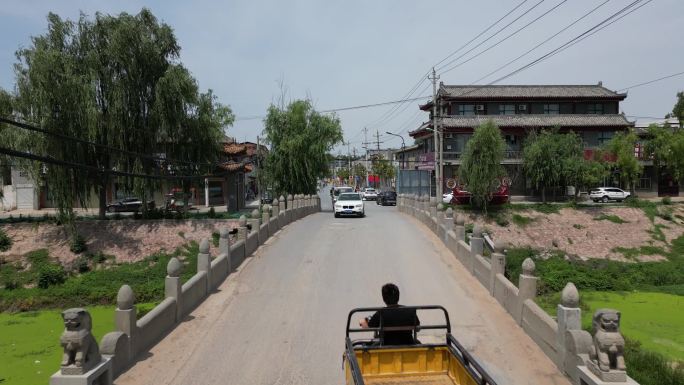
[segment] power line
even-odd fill
[[[220,176],[222,174],[202,175],[157,175],[133,173],[115,170],[113,169],[101,169],[94,166],[86,165],[81,163],[66,161],[49,157],[18,151],[11,149],[0,147],[0,154],[4,154],[9,156],[37,161],[44,163],[92,172],[99,173],[105,173],[116,176],[133,177],[149,179],[171,180],[184,179],[204,179],[210,177]]]
[[[683,75],[684,75],[684,71],[680,72],[655,79],[641,83],[636,84],[631,86],[619,89],[618,91],[624,91],[628,90],[632,88],[636,88],[642,86],[654,83],[659,81],[678,76]]]
[[[487,84],[490,85],[497,83],[529,68],[547,59],[568,48],[570,44],[580,39],[613,19],[642,1],[644,0],[636,0],[631,3],[594,26],[581,34],[575,37],[553,50],[508,74]],[[468,92],[475,91],[472,90]]]
[[[536,18],[526,24],[510,34],[471,57],[448,68],[440,72],[443,74],[461,66],[462,65],[467,63],[494,48],[518,33],[555,10],[569,0],[562,0],[562,1]]]
[[[437,69],[440,73],[444,70],[443,69],[466,55],[496,36],[511,25],[543,3],[546,0],[540,0],[540,1],[527,10],[493,34],[467,51],[455,58],[446,63]]]
[[[491,72],[476,80],[472,83],[477,83],[482,80],[497,72],[515,62],[536,49],[568,29],[589,15],[597,10],[601,7],[609,2],[611,0],[606,0],[600,4],[571,23],[553,35],[543,41],[524,53],[520,55]]]
[[[199,163],[188,161],[177,160],[153,156],[121,149],[74,137],[51,131],[24,123],[19,122],[1,117],[0,118],[0,123],[3,123],[23,129],[48,135],[62,139],[84,144],[92,145],[98,148],[119,152],[127,155],[158,161],[162,161],[170,163],[181,163],[199,166],[205,165],[210,166],[214,164],[210,163]]]

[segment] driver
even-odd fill
[[[363,318],[359,322],[360,328],[376,328],[380,326],[380,321],[382,316],[383,327],[416,326],[421,325],[415,309],[407,309],[398,304],[400,292],[398,287],[392,283],[386,283],[381,289],[383,300],[387,306],[370,317]],[[403,330],[399,331],[384,331],[384,345],[412,345],[420,342],[414,339],[412,330]]]

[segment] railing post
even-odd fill
[[[228,266],[227,271],[229,275],[232,271],[232,266],[230,248],[230,237],[229,230],[225,227],[220,229],[219,234],[220,234],[219,243],[219,253],[225,255],[227,261]]]
[[[259,210],[255,209],[250,213],[250,218],[248,222],[251,226],[251,232],[259,232],[260,228],[260,215]]]
[[[115,329],[126,334],[129,337],[131,353],[134,353],[134,350],[136,334],[137,309],[134,305],[135,301],[135,297],[134,293],[129,285],[122,285],[117,294],[117,307],[115,311]]]
[[[566,331],[573,330],[581,330],[581,310],[579,307],[579,293],[576,287],[573,283],[569,282],[562,291],[561,296],[561,302],[557,307],[557,321],[558,325],[557,336],[557,350],[558,354],[556,363],[561,370],[564,370],[567,348]]]
[[[270,220],[270,212],[271,206],[269,205],[263,205],[262,208],[262,224],[268,224]]]
[[[476,223],[473,228],[473,232],[470,238],[470,244],[471,252],[469,257],[471,262],[468,265],[469,270],[474,274],[474,264],[476,259],[475,256],[478,255],[482,255],[484,250],[484,239],[482,235],[482,227]]]
[[[272,208],[272,216],[275,218],[277,218],[279,214],[279,209],[280,207],[279,200],[278,198],[274,198],[271,208]]]
[[[174,298],[176,306],[176,322],[180,322],[183,314],[182,297],[182,285],[180,275],[182,269],[182,265],[176,257],[172,257],[167,264],[167,275],[165,279],[165,298]]]
[[[279,212],[283,214],[286,209],[286,201],[284,196],[282,194],[278,200],[279,202]]]
[[[238,222],[237,235],[237,240],[240,241],[245,241],[246,243],[247,235],[247,220],[245,216],[246,215],[241,215]]]
[[[197,272],[204,271],[206,274],[206,290],[207,296],[211,291],[211,266],[210,245],[208,239],[203,239],[200,244],[199,251],[197,259]]]
[[[496,282],[496,275],[500,274],[504,275],[505,273],[506,260],[505,251],[506,244],[500,240],[496,240],[495,243],[495,247],[494,251],[491,256],[490,284],[490,294],[494,295]]]
[[[443,223],[445,228],[446,233],[447,233],[452,230],[454,226],[453,213],[453,209],[450,207],[445,210],[443,219]]]
[[[454,226],[454,232],[456,236],[456,241],[465,241],[465,220],[463,216],[464,215],[458,214],[453,218]]]
[[[535,271],[535,262],[530,258],[526,258],[522,264],[522,272],[519,277],[518,285],[519,289],[518,300],[515,317],[516,321],[519,325],[522,325],[522,313],[524,302],[529,299],[533,299],[536,297],[538,278],[534,275]]]

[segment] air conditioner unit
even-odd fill
[[[526,106],[527,108],[526,104],[520,104],[518,107],[519,110],[521,111],[525,111],[527,110]]]
[[[453,138],[453,134],[451,133],[446,133],[445,136],[445,138],[450,139],[448,138]]]
[[[485,106],[481,104],[477,105],[476,106],[477,111],[484,111],[484,108]]]

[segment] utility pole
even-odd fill
[[[350,147],[350,143],[349,141],[345,144],[347,144],[348,152],[347,157],[348,155],[348,175],[351,175],[351,160]]]
[[[256,161],[257,167],[256,166],[257,173],[256,171],[257,176],[256,180],[257,184],[257,197],[259,200],[259,204],[261,204],[262,191],[261,188],[261,183],[260,181],[262,173],[260,167],[260,138],[258,135],[257,138]]]
[[[364,127],[364,148],[366,151],[365,158],[366,172],[365,181],[365,185],[368,186],[369,184],[369,175],[368,154],[368,144],[369,144],[367,140],[367,127]]]
[[[434,151],[434,160],[436,191],[437,198],[441,198],[442,193],[441,172],[441,165],[439,156],[441,153],[441,149],[437,124],[437,80],[440,78],[436,74],[434,67],[433,67],[431,76],[427,76],[429,80],[432,80],[433,90],[433,125]]]

